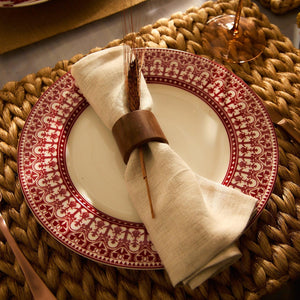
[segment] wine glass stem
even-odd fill
[[[232,32],[233,36],[236,36],[238,34],[239,30],[239,23],[242,9],[243,5],[243,0],[239,0],[237,9],[234,21],[234,26],[233,24]]]

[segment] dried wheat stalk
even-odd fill
[[[133,36],[132,44],[130,49],[124,47],[124,68],[125,76],[126,80],[125,81],[126,93],[128,104],[129,109],[131,112],[140,109],[140,86],[141,70],[143,63],[143,51],[139,52],[139,55],[135,50],[136,48],[135,37]],[[149,184],[147,174],[144,157],[144,150],[142,146],[138,148],[141,167],[143,178],[145,182],[150,207],[152,218],[156,218],[155,217],[152,201]]]

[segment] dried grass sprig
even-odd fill
[[[134,34],[132,34],[132,38],[130,46],[130,49],[125,47],[124,54],[124,65],[125,83],[126,93],[128,104],[129,109],[131,112],[140,109],[140,82],[142,65],[143,65],[144,52],[140,51],[138,54],[135,50],[137,45],[136,38]],[[154,212],[150,190],[145,162],[144,157],[144,151],[143,147],[138,147],[139,156],[143,178],[145,182],[152,218],[155,218],[155,214]],[[126,30],[126,19],[124,16],[124,26]],[[132,25],[133,23],[132,14],[130,20]]]

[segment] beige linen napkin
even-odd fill
[[[145,161],[155,214],[154,220],[151,215],[146,190],[142,174],[137,150],[133,151],[126,166],[125,179],[128,188],[128,192],[135,208],[146,227],[151,239],[174,286],[182,281],[194,288],[213,275],[222,270],[240,258],[241,253],[234,243],[246,226],[257,200],[241,192],[206,179],[194,173],[186,163],[171,149],[171,145],[155,142],[150,142],[145,153]],[[116,121],[122,116],[129,112],[125,95],[123,63],[123,46],[119,46],[88,55],[73,66],[71,72],[80,90],[107,127],[111,129]],[[143,76],[141,82],[141,109],[151,109],[152,100]]]

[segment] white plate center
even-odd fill
[[[74,185],[80,194],[92,205],[99,210],[113,217],[129,221],[137,222],[141,221],[130,201],[124,180],[125,166],[110,130],[106,128],[89,105],[78,118],[71,131],[67,142],[66,157],[68,171]],[[149,83],[148,87],[153,98],[153,110],[171,146],[190,166],[194,171],[200,175],[217,182],[222,182],[226,173],[230,159],[230,147],[227,132],[222,122],[212,108],[191,93],[176,87]]]

